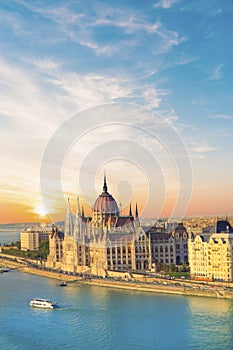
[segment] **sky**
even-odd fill
[[[215,215],[233,214],[233,51],[232,21],[233,4],[231,0],[192,1],[178,0],[63,1],[1,0],[0,5],[0,146],[1,153],[0,199],[0,223],[46,220],[63,220],[68,197],[74,210],[78,195],[88,215],[96,198],[102,191],[104,171],[106,172],[109,191],[117,201],[123,213],[127,213],[131,202],[134,209],[137,201],[141,217]]]

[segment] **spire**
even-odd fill
[[[217,214],[216,218],[215,227],[215,231],[217,234],[218,230],[218,224],[219,218]]]
[[[139,228],[140,224],[138,213],[138,209],[137,204],[136,202],[135,215],[135,222],[137,228],[138,226]]]
[[[84,212],[84,208],[82,204],[82,218],[84,218],[85,217]]]
[[[77,209],[76,216],[79,216],[80,214],[80,206],[79,197],[77,197]]]
[[[106,192],[107,192],[107,186],[106,177],[106,173],[104,173],[104,180],[103,191]]]
[[[65,220],[65,235],[70,236],[73,234],[73,222],[72,213],[71,211],[69,198],[68,197],[68,202],[66,215]]]
[[[129,215],[130,216],[132,216],[132,211],[131,204],[130,202]]]

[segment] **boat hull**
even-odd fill
[[[34,299],[29,302],[30,307],[44,309],[55,309],[59,308],[58,304],[50,301],[46,299]]]

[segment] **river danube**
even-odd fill
[[[0,350],[40,350],[107,349],[147,349],[161,350],[178,349],[197,349],[214,350],[233,349],[233,301],[206,298],[175,296],[117,290],[108,288],[82,285],[70,285],[60,288],[57,281],[15,271],[0,274]],[[27,303],[34,297],[48,298],[58,302],[61,308],[56,310],[41,310],[30,308]]]

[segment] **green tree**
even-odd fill
[[[187,270],[187,264],[184,262],[182,262],[182,266],[181,271],[186,272]]]
[[[20,241],[16,241],[15,244],[15,245],[20,251],[21,247],[21,242]]]
[[[176,267],[175,264],[171,264],[170,266],[170,270],[171,272],[175,272],[176,271]]]
[[[38,257],[42,257],[40,258],[46,259],[49,253],[49,240],[43,240],[39,245],[39,249],[37,253],[38,253]]]

